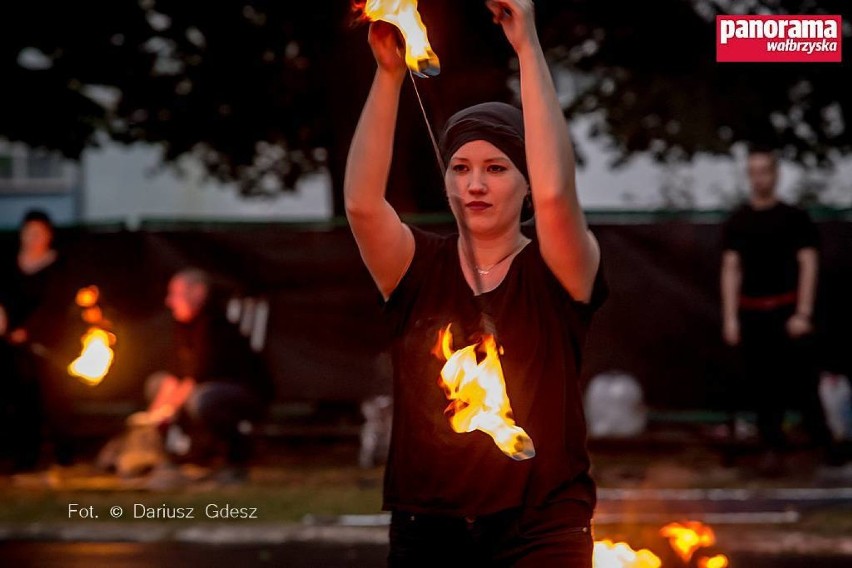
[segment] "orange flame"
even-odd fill
[[[716,541],[715,534],[710,527],[696,521],[689,521],[684,524],[678,523],[671,523],[665,526],[660,530],[660,534],[669,539],[669,543],[678,555],[682,558],[684,562],[689,563],[693,555],[697,549],[714,545]],[[715,564],[713,568],[719,568]]]
[[[97,306],[88,307],[83,310],[81,316],[84,322],[94,325],[99,323],[103,321],[103,314],[101,309]]]
[[[698,561],[698,568],[726,568],[729,564],[728,559],[724,554],[719,554],[714,556],[706,558],[700,558]]]
[[[81,355],[68,366],[68,372],[90,386],[94,386],[100,383],[109,371],[114,355],[111,345],[115,342],[115,336],[99,328],[91,327],[81,339],[82,347]]]
[[[616,543],[606,539],[594,542],[593,557],[593,568],[660,568],[662,563],[660,558],[648,549],[643,549],[635,551],[627,544],[622,542]]]
[[[366,0],[360,8],[363,12],[365,18],[371,21],[384,21],[398,28],[402,34],[405,41],[406,49],[405,59],[408,67],[419,76],[434,76],[439,74],[440,70],[439,59],[431,47],[428,39],[427,32],[417,9],[417,0]]]
[[[532,440],[523,429],[515,424],[512,413],[499,356],[503,352],[497,346],[494,336],[487,333],[481,342],[454,352],[452,348],[452,335],[449,326],[440,331],[435,353],[447,361],[441,371],[441,385],[448,399],[452,401],[445,411],[449,418],[452,429],[459,434],[479,430],[489,435],[501,451],[514,460],[524,460],[536,456]],[[479,346],[484,349],[485,356],[481,363],[477,361],[476,351]]]
[[[86,287],[79,289],[76,295],[75,301],[78,306],[84,308],[92,308],[97,304],[99,297],[99,289],[96,285],[91,285]]]

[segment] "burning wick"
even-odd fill
[[[399,29],[404,39],[406,48],[405,60],[407,67],[420,77],[437,76],[440,72],[440,63],[438,57],[432,49],[429,42],[426,29],[417,10],[417,0],[365,0],[362,10],[364,15],[369,21],[383,20]]]
[[[493,335],[486,333],[480,343],[468,346],[454,352],[452,348],[452,336],[449,325],[440,331],[434,354],[447,361],[441,371],[440,384],[451,403],[445,410],[453,430],[459,434],[479,430],[489,435],[503,453],[515,460],[525,460],[535,456],[533,441],[523,429],[515,424],[499,357],[502,349],[498,348]],[[485,357],[481,362],[477,362],[477,348],[484,349]]]

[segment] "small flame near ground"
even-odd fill
[[[697,566],[697,568],[728,568],[729,559],[723,554],[716,554],[712,556],[699,556],[693,564],[692,559],[700,549],[714,545],[716,541],[715,534],[711,527],[697,521],[687,521],[683,523],[669,523],[660,530],[660,534],[668,539],[669,544],[686,566]],[[661,568],[662,560],[648,549],[634,550],[626,542],[616,542],[606,539],[594,542],[593,568]]]
[[[660,530],[660,534],[664,537],[668,539],[671,546],[683,560],[685,563],[689,564],[696,550],[714,545],[716,541],[715,534],[712,529],[708,526],[696,521],[688,521],[684,523],[670,523],[666,525]]]
[[[614,542],[607,539],[594,542],[593,559],[593,568],[660,568],[662,563],[659,557],[647,549],[634,550],[625,542]]]
[[[728,558],[722,554],[718,554],[711,557],[700,558],[698,561],[699,568],[727,568],[729,564]]]

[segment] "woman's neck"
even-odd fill
[[[486,237],[471,235],[460,237],[459,244],[463,251],[480,271],[490,269],[514,255],[530,240],[518,230],[491,237]]]
[[[18,260],[18,267],[26,274],[32,274],[37,272],[49,265],[56,259],[56,252],[52,249],[29,251],[25,250],[19,251]]]

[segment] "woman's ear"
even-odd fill
[[[523,202],[521,213],[521,217],[522,221],[528,219],[532,217],[534,213],[534,209],[531,195],[531,191],[528,190],[524,197]]]

